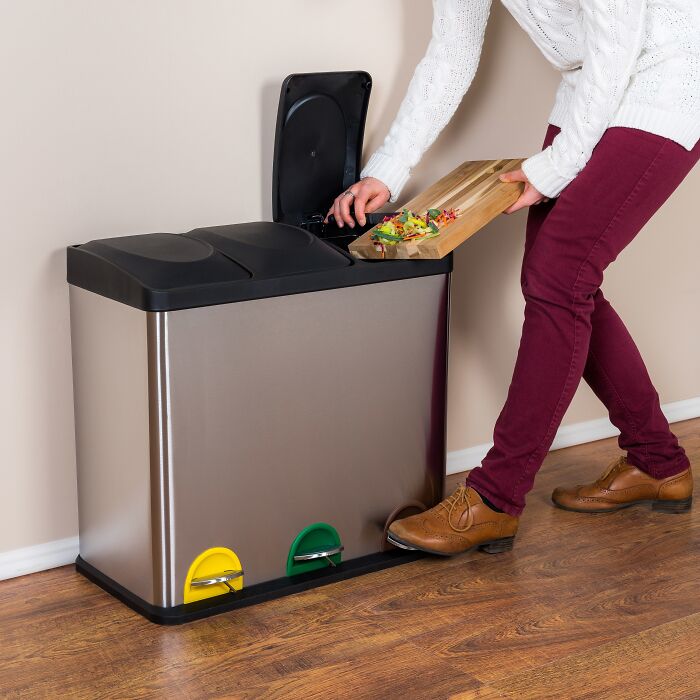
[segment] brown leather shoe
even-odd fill
[[[434,554],[448,556],[461,553],[478,546],[479,549],[489,553],[496,553],[511,550],[518,527],[518,518],[492,510],[482,500],[480,496],[473,488],[462,485],[449,497],[425,512],[395,521],[389,526],[387,540],[396,546],[407,549],[415,549]]]
[[[634,466],[627,463],[625,456],[621,456],[610,464],[604,474],[591,484],[556,488],[552,494],[552,501],[559,507],[571,511],[591,513],[610,512],[641,503],[651,503],[652,509],[669,513],[678,513],[690,510],[692,502],[693,481],[690,467],[681,473],[662,479],[656,479]]]

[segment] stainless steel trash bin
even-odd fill
[[[382,535],[388,519],[404,506],[431,505],[442,498],[450,258],[437,261],[357,261],[345,249],[354,236],[321,221],[332,195],[357,179],[370,82],[366,72],[294,75],[283,83],[276,137],[273,191],[274,220],[197,229],[185,234],[156,233],[91,241],[68,249],[81,547],[77,569],[154,622],[177,623],[405,561],[417,554],[388,549]]]

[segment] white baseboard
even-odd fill
[[[555,450],[615,436],[620,433],[607,418],[602,418],[559,427],[550,449]],[[456,474],[477,467],[490,448],[493,443],[486,443],[447,453],[447,474]],[[700,417],[700,397],[663,404],[662,409],[669,423]]]
[[[74,563],[79,551],[78,536],[9,551],[0,554],[0,581],[11,578]],[[553,450],[615,436],[618,432],[608,419],[598,419],[560,427],[556,435],[551,448]],[[453,474],[477,467],[493,443],[486,443],[447,454],[447,474]],[[662,405],[662,409],[670,423],[700,417],[700,397]]]
[[[0,553],[0,580],[8,579],[73,563],[78,555],[79,551],[78,536]]]

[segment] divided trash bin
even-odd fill
[[[292,75],[283,83],[276,135],[273,181],[273,222],[252,222],[196,229],[184,234],[155,233],[98,240],[68,248],[80,526],[78,570],[154,622],[178,623],[415,558],[417,553],[386,549],[383,536],[387,518],[405,503],[435,504],[442,497],[445,451],[446,358],[451,257],[434,261],[358,261],[347,253],[347,244],[365,229],[350,232],[321,222],[334,195],[357,180],[371,80],[365,72]]]

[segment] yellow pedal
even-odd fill
[[[205,551],[198,556],[189,568],[184,587],[184,602],[188,603],[239,591],[243,586],[243,570],[239,557],[230,549],[222,547],[215,547]]]

